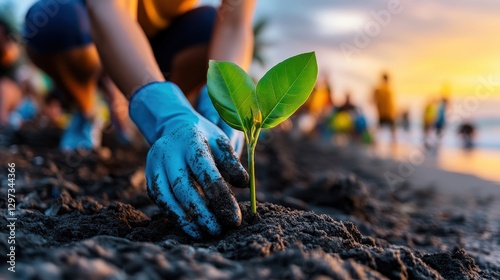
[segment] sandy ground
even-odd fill
[[[499,251],[500,225],[497,208],[496,189],[477,178],[436,170],[425,170],[423,164],[411,174],[403,174],[398,170],[400,163],[370,156],[361,148],[337,148],[306,140],[292,140],[289,136],[277,133],[268,134],[258,147],[256,165],[259,207],[257,216],[248,213],[248,191],[234,189],[245,217],[242,226],[228,231],[220,237],[197,240],[189,240],[148,198],[144,178],[144,151],[128,149],[101,150],[76,159],[60,153],[55,148],[58,139],[46,133],[36,137],[28,131],[15,138],[16,143],[0,149],[1,166],[0,231],[0,275],[16,279],[414,279],[500,279]],[[16,256],[17,274],[7,274],[7,252],[6,183],[8,162],[16,162],[17,193]],[[404,178],[393,184],[387,184],[387,171]],[[482,191],[471,191],[468,186],[474,186]]]
[[[484,154],[488,151],[473,151],[469,153],[461,151],[447,150],[440,153],[436,152],[427,152],[418,147],[413,147],[398,145],[393,148],[386,144],[379,147],[365,147],[361,149],[357,147],[346,148],[350,154],[355,154],[361,158],[371,159],[379,162],[384,171],[382,174],[386,180],[387,185],[395,182],[394,186],[409,182],[414,188],[423,189],[431,187],[443,195],[459,197],[480,197],[494,199],[500,199],[500,182],[495,178],[500,178],[500,153],[498,159],[495,152],[490,152],[490,157],[486,161]],[[491,211],[500,213],[500,203],[494,203]],[[484,174],[484,178],[477,176]],[[476,170],[485,170],[482,173]]]
[[[465,215],[472,213],[480,213],[484,222],[480,225],[485,231],[484,235],[487,236],[491,233],[500,233],[500,182],[489,180],[468,174],[449,171],[439,167],[440,162],[447,162],[447,166],[452,166],[453,158],[441,159],[437,156],[456,156],[455,166],[461,165],[458,169],[473,173],[482,168],[481,163],[490,165],[483,168],[488,177],[495,178],[499,175],[492,174],[492,170],[500,167],[496,167],[496,161],[500,161],[500,159],[494,159],[495,163],[485,161],[471,155],[457,154],[457,152],[444,152],[440,155],[432,152],[427,153],[418,148],[385,145],[381,148],[352,146],[336,148],[344,160],[354,155],[357,165],[354,169],[380,179],[379,185],[385,184],[393,193],[410,186],[412,190],[433,193],[433,198],[429,207]],[[481,246],[474,236],[464,236],[464,247],[469,248],[473,255],[477,252],[476,256],[500,267],[500,240],[492,239]],[[329,150],[331,146],[322,142],[314,144],[320,149]],[[471,156],[471,160],[467,164],[467,157]]]

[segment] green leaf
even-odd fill
[[[252,123],[253,117],[252,109],[255,113],[259,111],[256,95],[255,85],[250,76],[245,71],[235,64],[230,62],[217,62],[210,59],[207,80],[208,93],[217,111],[226,122],[230,126],[235,129],[243,131],[247,131],[252,127],[248,127],[248,123]]]
[[[288,118],[307,100],[316,82],[318,70],[315,52],[311,52],[298,55],[290,58],[278,64],[268,71],[262,78],[257,85],[257,99],[262,115],[262,128],[270,128],[274,127]]]

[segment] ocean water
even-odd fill
[[[493,149],[500,150],[500,96],[496,97],[490,97],[483,100],[474,99],[472,97],[461,97],[451,98],[447,114],[454,122],[447,125],[442,141],[442,145],[446,147],[453,147],[457,148],[461,147],[461,141],[457,134],[458,126],[461,121],[470,121],[475,125],[477,138],[475,140],[476,147],[480,149]],[[396,98],[400,110],[408,110],[410,117],[410,132],[400,131],[401,139],[404,143],[409,144],[421,141],[422,137],[422,121],[423,109],[428,98],[423,96],[407,96]],[[376,124],[376,112],[371,104],[366,103],[361,105],[370,121],[373,128]],[[380,140],[384,141],[388,140],[387,135],[382,135]]]
[[[471,99],[459,98],[451,100],[449,108],[448,115],[458,121],[448,124],[444,131],[443,137],[433,151],[426,151],[426,155],[435,158],[435,167],[450,171],[473,175],[493,182],[500,183],[500,97],[482,100],[466,105]],[[388,130],[382,130],[375,133],[378,144],[377,153],[383,157],[389,157],[403,161],[408,158],[409,154],[417,150],[425,151],[423,147],[422,114],[425,98],[415,98],[410,101],[413,105],[409,108],[411,125],[409,131],[398,128],[398,133],[397,149],[390,148],[390,134]],[[460,121],[471,121],[475,126],[476,130],[475,147],[470,150],[463,150],[462,141],[457,132]],[[371,125],[375,127],[374,116],[369,116]]]

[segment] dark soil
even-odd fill
[[[191,240],[165,216],[147,195],[143,171],[146,150],[117,148],[113,150],[107,148],[85,155],[66,155],[58,152],[55,145],[32,145],[32,130],[20,132],[0,150],[1,166],[0,228],[0,275],[18,279],[301,279],[500,279],[500,264],[488,257],[493,244],[500,247],[500,232],[490,230],[500,224],[499,220],[492,220],[487,212],[492,201],[482,201],[471,208],[463,205],[444,207],[433,190],[416,190],[405,184],[395,189],[389,188],[380,174],[383,163],[356,156],[349,152],[324,147],[305,140],[292,140],[281,134],[271,133],[258,149],[256,168],[258,179],[258,216],[249,212],[248,191],[235,189],[243,215],[242,225],[218,238],[200,241]],[[16,274],[6,271],[8,239],[6,212],[7,165],[10,161],[16,163]],[[57,134],[50,139],[56,142]],[[466,240],[476,240],[473,245]]]

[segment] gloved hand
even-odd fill
[[[69,125],[64,132],[59,146],[61,150],[66,151],[73,151],[79,149],[90,150],[99,146],[101,141],[102,136],[102,132],[103,122],[96,118],[93,119],[93,120],[86,118],[79,110],[72,118]]]
[[[229,138],[231,145],[236,152],[237,155],[240,156],[244,145],[244,134],[242,131],[236,130],[230,127],[220,116],[213,105],[208,93],[207,86],[205,85],[200,92],[196,106],[196,110],[203,116],[210,121],[218,126],[226,135]]]
[[[179,88],[175,84],[168,82],[158,82],[146,85],[137,91],[131,99],[129,109],[131,118],[152,146],[147,156],[146,175],[149,195],[187,234],[194,238],[200,239],[203,232],[213,235],[219,235],[223,228],[239,226],[242,218],[240,208],[229,186],[230,184],[236,187],[248,187],[248,175],[240,163],[237,156],[231,146],[229,140],[223,131],[195,111]]]

